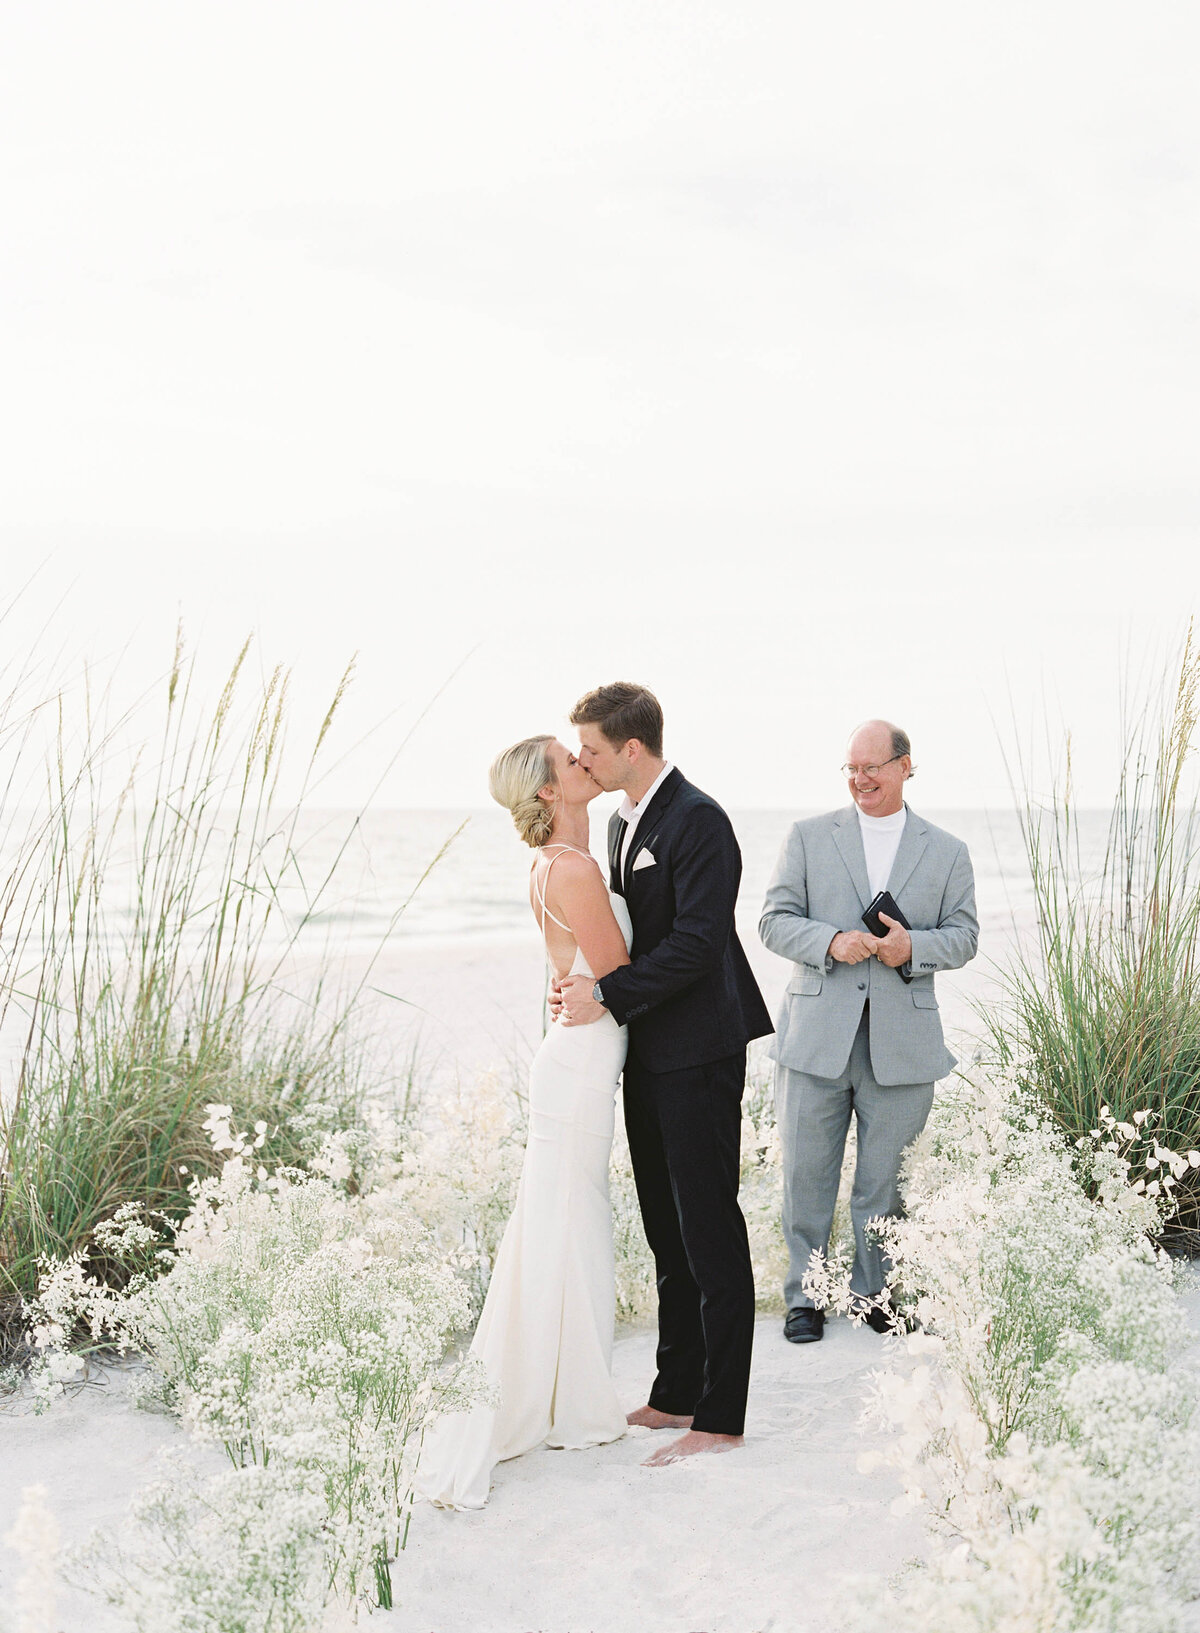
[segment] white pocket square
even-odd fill
[[[643,849],[639,854],[633,864],[632,868],[632,872],[636,872],[642,869],[656,865],[656,860],[652,853],[647,849]]]

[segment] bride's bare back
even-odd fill
[[[616,920],[600,868],[588,851],[552,841],[539,851],[530,874],[530,904],[542,932],[553,974],[561,981],[570,973],[578,951],[582,953],[589,969],[597,979],[630,962],[624,937]]]

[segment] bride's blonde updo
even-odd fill
[[[541,848],[549,840],[553,823],[553,806],[539,798],[539,790],[548,784],[556,784],[557,778],[547,750],[554,739],[550,734],[524,740],[501,752],[494,761],[489,772],[489,786],[492,797],[509,810],[520,838],[533,848]]]

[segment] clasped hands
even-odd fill
[[[886,914],[879,913],[880,919],[889,926],[887,935],[881,938],[864,931],[839,932],[830,943],[828,953],[835,961],[853,965],[875,955],[886,967],[897,968],[910,961],[912,952],[911,936],[905,928]]]
[[[570,1026],[587,1024],[597,1021],[607,1013],[605,1006],[597,1002],[593,997],[594,978],[589,975],[575,975],[559,980],[555,978],[551,980],[548,996],[548,1003],[552,1020],[557,1021],[561,1013],[563,1025]]]

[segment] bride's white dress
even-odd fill
[[[608,1177],[616,1095],[627,1048],[627,1032],[608,1015],[584,1026],[551,1025],[530,1067],[528,1140],[515,1208],[506,1228],[471,1349],[481,1359],[499,1396],[499,1407],[482,1406],[438,1421],[426,1438],[416,1478],[416,1491],[434,1503],[460,1509],[481,1508],[487,1501],[494,1465],[543,1444],[558,1448],[580,1448],[614,1441],[626,1431],[626,1422],[611,1379],[611,1359],[615,1314],[615,1278]],[[629,948],[633,933],[624,899],[612,893],[612,909]],[[579,951],[569,973],[592,975]]]

